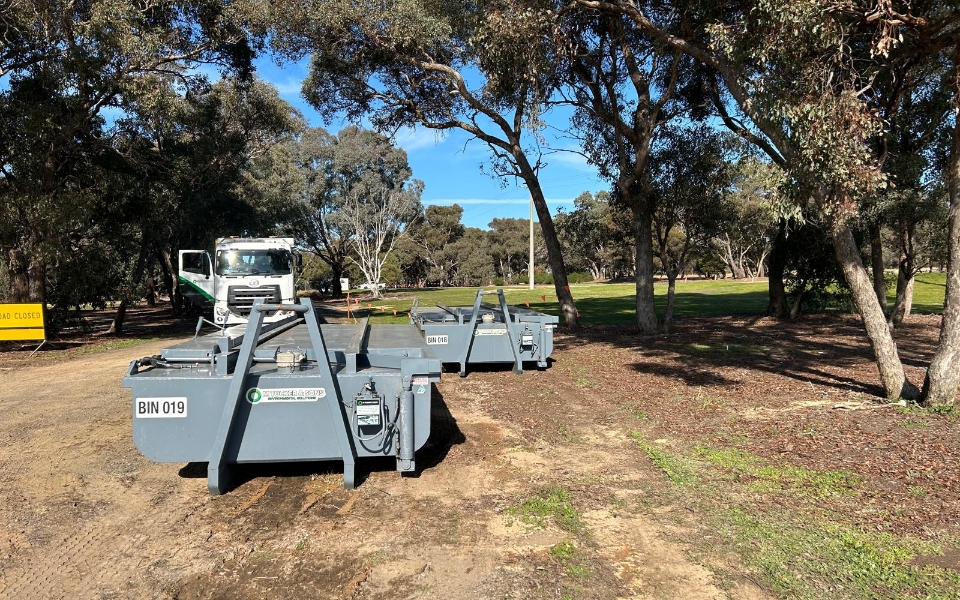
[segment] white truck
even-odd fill
[[[179,289],[182,295],[192,303],[201,307],[212,306],[214,320],[217,325],[229,326],[247,323],[254,301],[258,299],[271,304],[293,304],[296,299],[296,274],[300,264],[299,255],[294,253],[294,238],[224,238],[217,240],[213,260],[206,250],[179,250]],[[268,315],[264,321],[277,320],[287,315],[282,312]]]

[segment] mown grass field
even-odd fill
[[[767,281],[695,280],[677,282],[675,316],[761,315],[767,310]],[[402,323],[416,298],[422,306],[433,306],[439,303],[449,306],[468,306],[473,304],[477,292],[476,288],[447,288],[423,290],[386,290],[384,299],[373,301],[367,292],[350,297],[361,300],[356,306],[365,313],[369,311],[372,322]],[[583,323],[628,323],[633,321],[635,312],[635,286],[631,283],[590,283],[570,286]],[[939,313],[942,309],[945,287],[945,273],[924,273],[917,276],[914,294],[913,312],[922,314]],[[553,285],[542,285],[531,291],[524,286],[507,286],[503,288],[509,305],[523,305],[529,303],[530,308],[549,314],[560,314]],[[667,285],[665,281],[654,285],[658,312],[662,315],[666,304]],[[888,302],[893,304],[895,289],[888,290]]]

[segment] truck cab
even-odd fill
[[[228,326],[247,322],[255,300],[273,304],[292,304],[296,298],[295,280],[300,258],[294,252],[294,240],[290,238],[224,238],[217,241],[213,256],[202,250],[181,250],[179,254],[179,288],[182,295],[192,303],[201,307],[212,306],[215,324]],[[267,315],[267,321],[282,318],[283,314]]]

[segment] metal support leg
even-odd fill
[[[476,325],[478,318],[484,292],[482,288],[478,290],[471,317],[468,330],[469,331],[468,338],[461,352],[459,363],[460,363],[460,377],[466,377],[466,368],[476,331]]]
[[[539,340],[537,360],[537,366],[540,368],[546,368],[548,365],[545,355],[546,341],[547,337],[546,332],[546,327],[542,322],[540,325]]]
[[[518,375],[522,374],[522,359],[520,355],[520,350],[518,346],[519,342],[519,332],[515,331],[515,326],[512,321],[509,309],[506,303],[504,294],[502,288],[497,291],[507,331],[508,341],[512,351],[515,361],[513,372]]]
[[[414,402],[414,395],[412,391],[412,378],[404,373],[402,381],[403,389],[400,396],[400,446],[398,459],[397,470],[403,472],[411,472],[415,471]]]
[[[258,309],[259,300],[257,300],[251,312],[227,395],[217,433],[213,443],[208,461],[208,489],[211,494],[219,495],[225,493],[231,485],[230,468],[227,463],[227,451],[231,437],[237,410],[244,390],[244,385],[252,363],[254,350],[257,344],[264,315]]]
[[[326,394],[325,401],[331,423],[335,424],[334,429],[344,467],[344,488],[352,490],[355,486],[355,469],[356,455],[352,440],[352,435],[349,431],[349,420],[342,407],[340,401],[341,396],[339,387],[331,369],[324,340],[312,303],[308,298],[304,298],[301,303],[307,307],[305,319],[316,359],[320,378],[323,387],[334,392]]]

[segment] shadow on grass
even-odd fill
[[[676,292],[674,314],[679,317],[694,316],[761,315],[766,311],[768,300],[766,291],[748,291],[733,293],[726,292],[717,294],[683,291],[682,288]],[[587,297],[575,299],[583,323],[633,323],[635,319],[636,303],[634,294],[609,297]],[[531,308],[556,314],[556,303],[531,303]],[[662,316],[666,307],[666,295],[658,293],[655,299],[658,314]]]

